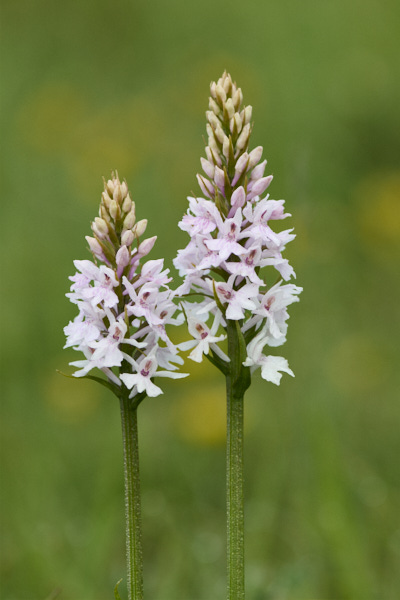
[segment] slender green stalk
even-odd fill
[[[244,505],[243,482],[243,395],[236,398],[230,375],[226,378],[227,388],[227,568],[227,596],[228,600],[244,600],[245,596],[244,589]]]
[[[244,420],[243,401],[244,391],[241,382],[243,369],[240,358],[240,349],[236,323],[227,321],[228,341],[228,351],[230,359],[230,371],[226,378],[227,400],[227,463],[226,467],[227,493],[227,600],[244,600],[245,596],[244,571],[244,501],[243,478],[243,426]]]
[[[126,393],[120,399],[122,429],[124,456],[125,503],[126,529],[127,574],[128,596],[129,600],[143,600],[143,568],[141,522],[140,480],[139,465],[137,414],[137,408],[134,408]]]

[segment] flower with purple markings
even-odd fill
[[[201,158],[202,174],[196,175],[204,197],[189,198],[189,208],[179,225],[191,238],[185,249],[179,251],[174,263],[184,281],[177,291],[187,315],[212,316],[214,320],[211,331],[205,324],[188,317],[188,326],[195,348],[188,358],[198,361],[205,355],[226,374],[229,370],[227,356],[220,346],[231,329],[241,350],[242,372],[236,374],[237,379],[247,376],[260,366],[262,378],[279,385],[282,371],[293,375],[284,358],[261,353],[266,345],[273,347],[280,345],[286,340],[288,312],[287,307],[297,300],[302,288],[286,282],[296,275],[287,259],[282,256],[287,243],[294,239],[293,229],[274,231],[271,223],[291,217],[284,209],[284,200],[273,200],[266,192],[272,181],[272,175],[264,176],[267,160],[262,160],[263,147],[259,146],[249,152],[249,140],[252,128],[252,108],[242,106],[243,94],[228,74],[224,73],[217,83],[212,83],[207,116],[208,143],[205,150],[206,158]],[[212,330],[212,344],[201,341],[201,334],[209,336]],[[200,302],[189,301],[188,295],[198,295],[203,298]]]
[[[70,364],[78,369],[74,374],[75,377],[84,377],[94,369],[99,369],[106,375],[108,382],[121,391],[123,385],[129,389],[130,398],[160,395],[163,391],[151,381],[155,377],[179,378],[186,375],[174,372],[183,361],[178,354],[178,348],[168,337],[166,326],[181,324],[183,319],[181,313],[176,317],[177,308],[173,301],[174,293],[169,287],[169,270],[163,268],[163,260],[150,260],[141,264],[141,260],[149,253],[155,242],[155,237],[140,241],[147,225],[147,220],[136,222],[135,205],[130,196],[125,182],[121,183],[116,175],[105,184],[100,207],[100,216],[92,223],[93,237],[87,239],[95,261],[85,260],[73,261],[77,271],[71,278],[71,291],[67,295],[71,301],[78,306],[79,314],[64,329],[67,339],[65,347],[71,347],[83,353],[85,358]]]

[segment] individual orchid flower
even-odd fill
[[[201,362],[203,354],[209,354],[210,350],[212,351],[223,360],[229,362],[229,359],[226,355],[219,347],[217,343],[226,339],[226,335],[215,336],[215,334],[219,327],[221,319],[220,313],[215,316],[213,324],[210,329],[205,323],[193,315],[189,313],[187,317],[188,327],[189,332],[194,339],[180,344],[180,349],[183,350],[193,349],[189,356],[190,359],[196,362]],[[188,311],[190,306],[186,305]]]
[[[279,385],[282,376],[281,372],[285,372],[294,377],[294,373],[288,366],[287,360],[281,357],[275,356],[266,356],[262,354],[262,350],[267,342],[265,331],[261,331],[250,343],[247,348],[247,357],[244,366],[249,367],[252,372],[258,367],[261,367],[261,376],[266,380]]]
[[[174,379],[185,377],[188,375],[187,374],[172,372],[174,371],[159,371],[155,350],[154,350],[148,355],[143,357],[137,361],[132,359],[130,361],[135,368],[136,373],[125,373],[120,376],[127,388],[131,390],[136,387],[136,393],[146,393],[147,396],[151,397],[155,397],[163,393],[162,389],[152,382],[152,378],[157,377],[166,377]]]

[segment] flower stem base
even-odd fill
[[[137,409],[132,407],[132,403],[126,394],[120,398],[121,421],[122,427],[124,458],[125,502],[126,532],[127,572],[128,596],[129,600],[143,600],[143,567],[141,521],[140,483],[138,441],[137,414]]]

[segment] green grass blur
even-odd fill
[[[400,155],[400,81],[398,75],[400,4],[395,0],[308,1],[260,0],[217,2],[94,0],[66,2],[2,0],[2,40],[1,329],[2,463],[1,486],[1,600],[107,600],[117,580],[125,575],[122,455],[118,403],[93,382],[74,382],[55,373],[78,355],[63,350],[63,326],[76,314],[65,296],[73,259],[88,257],[84,238],[97,211],[103,177],[115,169],[128,181],[140,218],[149,218],[148,233],[159,237],[151,258],[165,256],[167,264],[188,239],[176,226],[187,206],[186,195],[197,190],[196,175],[203,146],[209,82],[229,70],[254,110],[253,146],[263,144],[274,177],[270,196],[285,199],[298,237],[287,250],[304,290],[300,304],[292,306],[288,340],[282,350],[297,378],[284,377],[279,388],[256,379],[246,397],[246,534],[248,600],[396,600],[400,593],[399,361]],[[224,381],[205,364],[187,366],[194,375],[186,381],[167,383],[164,396],[146,400],[139,409],[146,597],[155,600],[215,600],[225,595]]]

